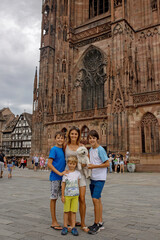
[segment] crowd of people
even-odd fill
[[[119,151],[116,155],[114,152],[113,154],[110,150],[108,154],[109,160],[109,164],[110,164],[109,168],[109,172],[112,173],[114,171],[115,173],[119,172],[119,173],[123,172],[124,174],[124,166],[127,166],[127,163],[129,163],[129,151],[127,151],[125,156],[122,156],[124,155],[119,153]]]
[[[34,171],[37,171],[38,168],[42,170],[48,171],[48,158],[46,157],[42,154],[38,155],[37,153],[34,157],[33,155],[32,162],[33,167],[34,165]]]
[[[1,150],[0,155],[0,178],[3,178],[4,167],[5,168],[9,169],[8,170],[8,178],[12,178],[12,172],[13,168],[17,167],[19,168],[23,167],[23,170],[26,166],[27,168],[27,158],[23,157],[19,158],[17,158],[14,156],[11,158],[6,158],[4,153]]]

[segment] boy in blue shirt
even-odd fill
[[[61,197],[61,185],[62,177],[65,173],[65,165],[66,167],[65,157],[63,149],[63,145],[64,143],[65,137],[63,132],[56,132],[55,137],[56,145],[52,148],[51,148],[48,161],[48,166],[51,170],[50,176],[51,186],[50,208],[52,220],[52,223],[51,228],[55,229],[56,230],[62,230],[62,228],[58,223],[56,217],[56,202],[59,196]]]
[[[90,158],[90,163],[88,167],[90,169],[92,169],[91,179],[90,188],[91,195],[94,207],[94,212],[95,216],[94,223],[92,226],[88,227],[89,229],[88,233],[91,234],[95,234],[101,230],[99,229],[104,229],[102,218],[102,209],[101,194],[106,180],[107,174],[107,167],[109,167],[109,163],[107,154],[103,147],[98,144],[99,136],[97,132],[98,131],[92,130],[89,133],[88,137],[89,139],[89,143],[91,144],[91,148],[89,152]]]

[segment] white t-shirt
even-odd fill
[[[81,175],[79,171],[75,170],[74,172],[71,172],[65,175],[63,175],[62,182],[65,182],[66,183],[65,190],[65,194],[63,195],[68,196],[79,196],[79,188],[78,181],[81,177]]]
[[[98,165],[102,164],[103,163],[108,160],[108,157],[106,152],[102,146],[98,146],[100,147],[93,149],[92,147],[89,152],[90,154],[90,160],[91,164]],[[92,169],[91,179],[94,180],[99,181],[97,180],[101,181],[105,181],[107,177],[107,168],[96,168]]]

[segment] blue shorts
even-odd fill
[[[90,187],[91,197],[97,199],[101,198],[101,194],[105,183],[105,181],[99,181],[91,180]]]

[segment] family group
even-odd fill
[[[86,164],[81,164],[82,169],[79,171],[77,168],[78,161],[77,150],[83,145],[80,142],[80,138],[81,136],[79,128],[74,126],[68,131],[67,141],[65,145],[65,136],[63,132],[57,132],[55,135],[55,146],[51,148],[48,160],[48,166],[51,170],[50,176],[51,186],[50,208],[51,212],[52,222],[51,228],[57,230],[61,230],[61,234],[65,235],[71,232],[74,236],[78,236],[79,234],[76,226],[80,226],[83,231],[90,234],[94,234],[98,233],[102,229],[104,229],[104,225],[102,217],[102,209],[101,194],[106,180],[107,174],[107,167],[109,167],[109,163],[107,154],[103,147],[98,144],[99,136],[96,130],[91,130],[88,135],[89,142],[91,146],[89,150],[89,158],[90,162],[87,167]],[[83,169],[86,168],[91,171],[90,182],[89,186],[94,208],[94,221],[93,225],[87,227],[85,223],[86,208],[85,197],[87,183],[86,182],[86,178]],[[60,195],[62,202],[64,204],[63,213],[64,211],[63,223],[63,227],[59,225],[56,216],[56,201]],[[78,201],[79,203],[80,222],[76,222],[76,213],[78,210]]]

